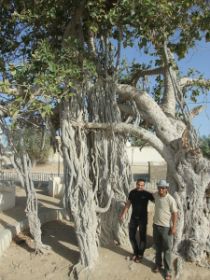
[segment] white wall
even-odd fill
[[[129,161],[131,165],[144,165],[149,163],[147,162],[152,162],[155,164],[160,165],[165,164],[165,162],[161,155],[152,147],[150,146],[146,146],[141,149],[141,151],[139,147],[135,147],[129,146],[131,147],[126,147],[126,149],[128,156]],[[54,153],[56,154],[52,154],[49,159],[49,162],[54,163],[58,163],[58,161],[62,162],[63,160],[61,156],[60,157],[58,153]]]
[[[11,185],[9,185],[5,183],[5,186],[4,184],[0,184],[0,212],[5,210],[13,208],[15,205],[15,187]]]
[[[139,165],[146,164],[149,162],[153,162],[161,165],[165,163],[164,159],[162,157],[154,148],[150,146],[146,146],[141,149],[141,151],[139,147],[135,147],[129,146],[131,147],[126,147],[127,152],[129,161],[131,165]]]
[[[58,152],[54,153],[52,152],[49,157],[48,161],[50,162],[48,163],[57,163],[60,162],[58,161],[63,162],[63,158],[62,157]]]

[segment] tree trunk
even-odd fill
[[[101,226],[100,241],[102,245],[108,245],[114,241],[118,244],[128,244],[128,223],[120,223],[119,218],[119,214],[124,206],[124,204],[128,197],[128,193],[133,181],[129,164],[125,148],[125,140],[119,135],[114,137],[112,144],[109,139],[110,148],[110,152],[107,161],[112,163],[110,176],[104,177],[108,179],[106,179],[105,184],[110,184],[111,188],[114,193],[109,210],[102,214],[101,215]],[[102,204],[103,206],[106,200],[107,201],[109,194],[106,194],[106,192],[103,192],[104,198]],[[105,189],[105,185],[101,184],[101,188]],[[115,159],[113,162],[113,157]]]
[[[93,267],[98,257],[97,240],[96,234],[97,224],[96,210],[94,200],[94,195],[92,191],[85,188],[84,184],[77,190],[75,195],[79,200],[71,207],[75,209],[80,209],[80,212],[72,211],[72,214],[74,218],[76,231],[77,236],[80,250],[81,262],[82,266],[87,267]]]
[[[71,122],[73,116],[75,117],[74,113],[72,109],[75,104],[73,100],[63,105],[63,110],[61,120],[61,129],[62,145],[64,161],[64,171],[65,193],[65,206],[69,213],[73,217],[78,244],[80,252],[80,265],[83,267],[92,267],[96,262],[98,255],[96,233],[97,224],[96,207],[92,185],[92,184],[89,178],[89,171],[88,152],[86,144],[86,137],[85,132],[80,130],[80,128],[73,129]]]
[[[127,240],[127,225],[121,225],[118,221],[118,216],[122,206],[122,202],[125,202],[132,179],[125,151],[125,141],[123,137],[114,135],[114,133],[106,132],[93,132],[85,131],[83,127],[73,125],[83,123],[90,118],[91,120],[101,119],[108,122],[115,122],[119,116],[114,108],[115,104],[110,98],[114,98],[115,94],[112,87],[108,90],[105,85],[100,85],[95,87],[95,95],[86,89],[84,98],[83,93],[79,93],[68,101],[63,102],[61,112],[61,127],[62,147],[64,159],[65,193],[65,206],[73,217],[80,251],[80,267],[76,266],[73,272],[79,274],[79,269],[93,266],[97,260],[98,254],[97,246],[100,244],[107,244],[115,240],[119,243],[125,243]],[[88,105],[92,105],[89,107],[83,106],[85,98]],[[107,102],[107,106],[103,105]]]
[[[44,249],[48,249],[50,247],[48,246],[43,244],[41,240],[41,224],[38,215],[38,202],[35,189],[34,186],[31,176],[30,168],[31,168],[30,164],[30,160],[27,154],[23,152],[22,157],[23,171],[24,183],[27,199],[26,206],[26,210],[25,210],[29,225],[30,232],[34,239],[34,246],[35,252],[43,252]]]
[[[172,183],[174,195],[176,199],[179,209],[179,215],[177,233],[174,249],[184,257],[184,259],[202,264],[207,266],[207,257],[210,253],[210,210],[208,209],[207,202],[206,191],[209,183],[208,162],[204,159],[200,153],[196,154],[192,150],[182,155],[184,157],[178,162],[176,173],[171,173],[169,167],[169,179]],[[174,178],[179,178],[179,183],[175,182]]]
[[[120,135],[116,135],[113,131],[98,131],[89,133],[89,145],[91,153],[91,168],[92,176],[91,176],[96,194],[98,206],[105,207],[110,197],[111,192],[113,192],[113,196],[111,200],[111,204],[108,211],[102,211],[101,215],[98,215],[98,227],[97,231],[101,245],[106,245],[115,240],[118,244],[128,243],[127,223],[121,224],[118,217],[132,183],[131,171],[125,149],[126,138]],[[116,88],[113,79],[106,80],[99,80],[88,92],[88,102],[89,121],[93,122],[99,122],[111,124],[121,121],[121,115],[116,100]]]
[[[50,247],[43,244],[41,240],[41,224],[38,215],[38,202],[31,174],[31,161],[25,149],[24,141],[23,136],[22,130],[20,128],[19,138],[20,150],[18,153],[12,138],[12,134],[9,128],[4,124],[3,128],[7,136],[9,142],[10,148],[13,152],[13,154],[10,158],[17,173],[19,177],[21,185],[25,190],[27,199],[25,212],[28,219],[30,233],[34,239],[34,248],[35,252],[43,252],[43,249],[47,249]]]
[[[175,250],[182,255],[185,259],[208,265],[206,256],[210,256],[210,234],[209,230],[210,226],[210,215],[205,195],[209,182],[209,161],[204,159],[199,148],[199,142],[195,131],[191,124],[191,117],[188,111],[184,111],[183,107],[181,107],[182,113],[182,118],[174,118],[173,115],[165,114],[161,108],[146,92],[140,92],[135,88],[128,85],[118,85],[117,90],[119,94],[124,101],[124,104],[128,100],[134,100],[143,118],[153,124],[155,135],[141,128],[135,129],[129,125],[121,124],[116,126],[115,131],[121,131],[123,127],[127,131],[136,135],[149,142],[162,156],[168,164],[168,180],[170,183],[172,193],[175,197],[177,202],[179,211],[178,226],[178,230],[175,242]],[[182,96],[181,88],[171,75],[174,88],[176,95]],[[178,104],[182,105],[182,99],[180,99]]]

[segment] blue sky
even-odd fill
[[[178,64],[183,75],[186,75],[189,68],[193,68],[199,71],[206,79],[210,79],[210,44],[202,41],[197,43],[195,47],[189,51],[186,57],[178,62]],[[201,104],[206,107],[200,114],[193,119],[193,124],[197,131],[200,136],[206,136],[210,135],[210,91],[207,95],[202,95],[198,98],[197,105],[191,102],[188,104],[190,108]],[[130,62],[134,59],[142,64],[143,62],[148,63],[149,59],[147,55],[147,58],[143,53],[139,52],[138,47],[134,46],[133,48],[126,48],[126,50],[123,50],[123,57],[127,59],[128,62]]]
[[[179,62],[178,63],[180,66],[184,74],[186,74],[188,68],[196,68],[202,74],[203,74],[206,79],[210,79],[210,43],[198,42],[196,46],[192,49],[189,52],[186,58]],[[202,104],[205,108],[193,121],[193,123],[198,132],[200,136],[206,135],[206,136],[210,135],[210,92],[208,92],[208,95],[204,95],[200,96],[198,100],[198,104]],[[193,104],[189,104],[190,107]]]

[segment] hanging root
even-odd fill
[[[78,263],[72,267],[69,273],[69,279],[72,280],[87,280],[91,278],[89,278],[90,272],[90,271],[88,267],[84,267],[81,263],[80,261],[79,263]]]
[[[29,232],[30,231],[25,231],[17,234],[13,239],[16,244],[21,244],[25,243],[29,248],[35,252],[35,254],[44,254],[46,251],[51,249],[51,246],[46,245],[42,243],[37,246],[36,245],[35,240],[34,240]]]
[[[182,257],[178,256],[174,259],[173,263],[175,275],[175,279],[177,280],[182,278],[181,277],[183,271],[183,267],[184,261]]]
[[[47,250],[51,249],[51,247],[42,243],[41,236],[41,225],[40,221],[38,217],[38,213],[37,208],[34,212],[34,210],[31,210],[31,208],[33,209],[35,209],[31,207],[29,212],[27,212],[28,221],[29,223],[29,227],[31,235],[33,238],[33,244],[32,248],[33,248],[36,254],[44,254],[46,251]],[[31,206],[29,203],[28,206]]]
[[[41,255],[47,253],[45,252],[51,250],[51,246],[47,245],[42,243],[41,246],[38,246],[40,247],[35,249],[35,254]]]

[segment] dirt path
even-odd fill
[[[42,228],[43,232],[42,239],[44,243],[51,246],[51,249],[45,255],[35,255],[24,241],[18,241],[18,244],[13,241],[10,247],[0,259],[0,280],[32,280],[53,279],[62,280],[68,279],[69,268],[76,263],[79,257],[79,253],[76,244],[76,238],[73,229],[72,224],[68,222],[53,221],[45,224]]]
[[[76,242],[76,238],[74,233],[72,224],[69,222],[57,222],[49,222],[43,226],[43,242],[51,246],[52,249],[44,255],[34,255],[25,242],[17,244],[13,241],[10,247],[1,258],[0,269],[0,280],[43,280],[47,279],[56,280],[68,280],[69,269],[78,261],[79,254]],[[164,278],[161,275],[152,273],[151,268],[153,264],[154,251],[151,247],[146,250],[145,257],[142,263],[136,264],[128,259],[130,248],[125,249],[114,245],[107,248],[102,248],[99,250],[100,256],[98,263],[88,279],[89,280],[160,280]],[[184,273],[181,279],[192,280],[210,280],[210,271],[191,264],[185,264]]]
[[[72,223],[67,221],[55,221],[44,224],[42,228],[43,235],[42,236],[43,243],[51,246],[51,249],[45,255],[35,255],[28,246],[25,241],[12,242],[11,246],[3,255],[0,259],[0,280],[43,280],[47,279],[54,280],[67,280],[69,272],[73,264],[76,264],[79,258],[79,253]],[[130,246],[122,248],[113,244],[107,248],[99,248],[100,257],[96,266],[87,280],[160,280],[165,278],[160,274],[154,274],[151,270],[154,259],[154,251],[152,247],[152,213],[150,213],[148,227],[148,245],[143,262],[138,264],[129,260],[129,256],[131,252]],[[210,270],[206,269],[188,263],[184,265],[184,272],[180,280],[210,280]],[[56,169],[56,165],[45,166],[34,168],[38,171],[52,172]]]
[[[44,255],[35,255],[24,241],[16,243],[12,242],[11,246],[0,259],[0,280],[43,280],[47,279],[56,280],[67,280],[69,272],[73,264],[77,262],[79,255],[76,239],[74,232],[72,223],[65,221],[60,222],[56,221],[47,223],[42,227],[43,233],[42,239],[44,243],[51,246],[51,250]],[[107,248],[100,248],[99,251],[100,257],[96,266],[87,280],[160,280],[165,278],[160,274],[154,274],[151,270],[154,258],[154,251],[152,247],[152,239],[150,235],[148,237],[148,247],[145,253],[145,256],[142,262],[138,264],[130,261],[129,256],[131,251],[130,247],[124,248],[114,245]],[[210,270],[204,269],[188,263],[184,267],[184,273],[181,279],[184,280],[210,280]],[[151,223],[150,221],[148,232],[151,232]]]

